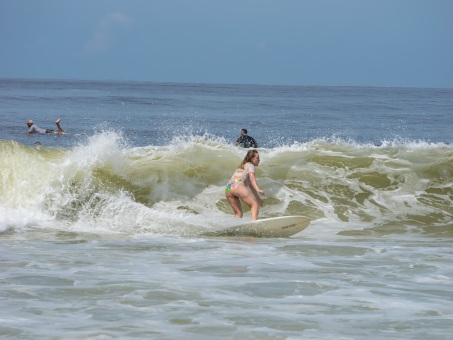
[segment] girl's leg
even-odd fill
[[[235,196],[230,192],[226,192],[225,194],[228,201],[228,202],[232,208],[236,218],[241,218],[243,217],[243,213],[241,205],[239,198]]]
[[[241,183],[231,192],[236,198],[240,199],[246,203],[249,207],[251,211],[251,219],[255,221],[258,217],[259,209],[258,203],[253,195],[247,188],[243,183]],[[242,207],[241,209],[241,214],[242,212]],[[239,201],[239,205],[240,207],[240,203]]]

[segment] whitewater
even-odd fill
[[[1,287],[0,336],[28,338],[174,338],[353,339],[448,339],[453,329],[453,267],[452,263],[453,207],[452,89],[424,89],[178,84],[1,79],[0,114],[4,123],[0,128],[0,207]],[[258,142],[261,161],[256,179],[266,192],[260,218],[290,215],[306,215],[313,221],[305,231],[289,238],[211,237],[208,232],[237,223],[224,196],[224,186],[246,152],[233,143],[244,126]],[[62,117],[62,126],[70,135],[26,135],[25,119],[34,119],[41,127],[50,128],[57,117]],[[37,140],[43,145],[39,148],[32,146]]]

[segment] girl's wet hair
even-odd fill
[[[243,160],[239,167],[239,168],[244,169],[246,163],[251,162],[251,161],[258,153],[258,151],[256,150],[249,150]]]

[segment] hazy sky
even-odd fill
[[[327,85],[369,85],[382,86],[453,87],[453,0],[159,0],[0,0],[0,77],[13,78],[51,78],[180,82]]]

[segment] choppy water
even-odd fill
[[[0,113],[4,122],[0,128],[0,208],[1,286],[0,335],[25,338],[44,337],[105,338],[125,337],[210,339],[214,338],[311,339],[384,339],[448,339],[453,331],[453,248],[453,161],[452,132],[453,90],[178,84],[19,80],[1,80]],[[266,192],[265,205],[259,216],[307,215],[313,221],[305,231],[288,239],[205,237],[204,232],[236,223],[224,197],[223,186],[243,157],[245,151],[232,145],[241,127],[246,127],[259,143],[261,162],[256,177]],[[23,134],[28,117],[47,129],[61,115],[63,127],[72,134],[61,136]],[[38,150],[31,145],[38,140],[44,145]]]

